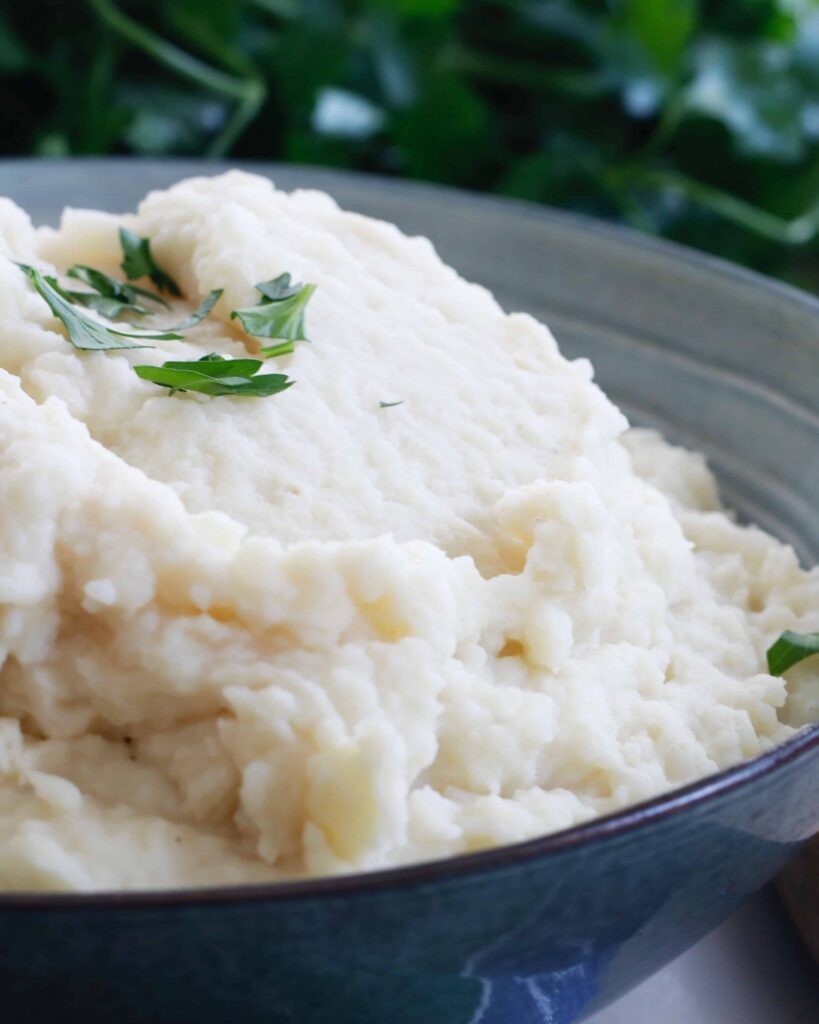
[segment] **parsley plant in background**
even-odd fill
[[[290,161],[358,169],[501,193],[621,220],[819,289],[819,5],[813,0],[408,0],[29,0],[0,10],[0,102],[4,123],[2,145],[5,155],[189,155]]]

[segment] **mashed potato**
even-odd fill
[[[342,211],[323,193],[277,193],[266,179],[235,173],[187,181],[147,197],[133,216],[66,210],[59,230],[36,229],[12,202],[0,205],[0,253],[61,274],[78,262],[120,276],[119,225],[145,236],[186,297],[147,324],[172,323],[216,287],[225,290],[213,314],[181,339],[138,351],[79,352],[15,264],[0,258],[0,887],[7,889],[126,889],[234,882],[371,869],[523,840],[617,810],[757,754],[819,715],[819,676],[809,661],[780,678],[765,673],[765,650],[783,629],[819,630],[819,572],[804,573],[790,548],[724,514],[704,460],[635,430],[594,384],[589,363],[563,359],[549,331],[527,315],[505,315],[489,293],[443,265],[427,240],[407,238],[392,226]],[[267,399],[172,394],[137,378],[133,365],[258,350],[229,312],[256,303],[255,283],[286,271],[318,286],[308,310],[309,337],[269,366],[298,383]]]

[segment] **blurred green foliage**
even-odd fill
[[[31,0],[0,9],[0,107],[4,123],[1,143],[7,154],[76,155],[119,153],[226,156],[322,164],[418,178],[531,199],[630,223],[807,284],[816,279],[819,218],[819,4],[815,0],[351,0]]]

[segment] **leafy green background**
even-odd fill
[[[360,169],[517,196],[617,220],[715,252],[811,287],[819,285],[819,1],[811,0],[347,0],[28,0],[0,8],[0,102],[3,152],[10,155],[181,154],[282,160]]]

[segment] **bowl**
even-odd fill
[[[571,1024],[595,1012],[693,944],[775,874],[819,825],[819,726],[811,726],[761,757],[623,812],[532,841],[437,862],[353,876],[244,887],[145,893],[0,895],[0,990],[7,1021],[136,1024],[385,1024]],[[602,385],[635,421],[657,425],[672,439],[707,452],[730,505],[793,544],[807,563],[819,561],[819,419],[815,392],[819,371],[819,302],[799,292],[708,257],[564,213],[431,187],[312,169],[257,165],[284,187],[321,187],[350,208],[392,220],[410,232],[427,234],[462,273],[491,287],[506,308],[525,309],[551,324],[565,352],[591,356]],[[212,163],[91,161],[0,163],[0,194],[11,195],[41,221],[54,222],[63,203],[128,210],[147,189],[220,168]]]

